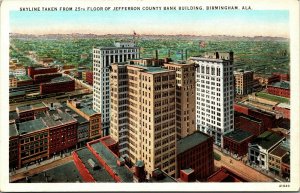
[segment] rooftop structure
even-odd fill
[[[26,75],[20,75],[15,77],[18,79],[16,80],[21,81],[25,81],[32,80],[32,78]]]
[[[243,177],[236,173],[232,171],[227,168],[222,166],[222,167],[208,178],[208,182],[247,182],[247,180],[243,178]]]
[[[19,134],[17,128],[16,124],[15,123],[13,124],[9,124],[9,137],[13,137],[18,135]]]
[[[240,142],[252,136],[253,136],[250,132],[238,129],[235,130],[224,135],[225,136],[235,141]]]
[[[192,134],[185,137],[180,140],[177,141],[177,154],[179,154],[188,150],[199,144],[200,144],[210,138],[210,136],[198,131],[197,131]]]

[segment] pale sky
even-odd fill
[[[257,10],[245,11],[241,10],[211,11],[204,11],[121,11],[115,12],[111,11],[105,12],[80,12],[73,11],[69,12],[55,11],[54,12],[14,11],[10,11],[10,32],[15,33],[35,34],[74,33],[92,33],[101,35],[104,34],[131,34],[134,30],[139,34],[157,34],[174,35],[178,34],[195,35],[222,35],[245,36],[270,36],[289,37],[289,12],[284,10]]]

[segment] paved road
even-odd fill
[[[73,160],[72,156],[69,156],[67,157],[55,160],[51,162],[44,165],[39,165],[36,167],[32,169],[26,170],[22,172],[18,173],[14,175],[10,176],[10,182],[13,182],[24,178],[28,176],[31,176],[35,174],[43,172],[43,171],[51,169],[60,165],[62,165]]]
[[[215,166],[219,167],[224,166],[233,171],[239,174],[241,174],[241,176],[252,182],[272,182],[273,180],[273,179],[257,171],[250,167],[245,165],[242,161],[238,161],[234,159],[229,156],[225,155],[217,149],[215,148],[213,150],[221,156],[221,160],[219,161],[215,160]]]

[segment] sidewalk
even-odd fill
[[[30,170],[37,168],[41,166],[46,165],[55,161],[60,160],[71,155],[71,152],[67,152],[69,153],[65,153],[61,155],[56,155],[49,159],[42,161],[38,163],[34,164],[18,169],[19,170],[10,171],[9,176],[12,176],[20,173],[24,173]]]

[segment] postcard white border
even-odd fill
[[[3,0],[1,7],[1,61],[0,82],[1,86],[0,93],[1,98],[0,103],[1,114],[0,145],[1,150],[0,187],[0,191],[34,191],[32,192],[41,191],[241,191],[271,191],[295,191],[299,190],[299,137],[300,139],[299,131],[300,127],[299,120],[299,98],[299,84],[300,80],[299,75],[299,1],[293,0],[267,0],[263,1],[255,0],[237,0],[233,1],[219,0],[191,0],[187,1],[157,0],[134,0],[123,1],[111,0],[88,0],[73,0],[75,1],[61,0],[46,1],[38,0],[10,0]],[[289,10],[290,14],[290,40],[291,62],[291,143],[291,183],[223,183],[174,183],[170,184],[166,183],[161,184],[143,183],[134,184],[120,183],[71,183],[66,184],[62,183],[48,184],[23,184],[9,183],[8,161],[8,124],[9,117],[8,90],[9,80],[8,76],[9,50],[9,11],[16,10],[22,6],[59,6],[82,6],[87,4],[91,6],[113,6],[117,5],[132,6],[155,6],[159,5],[163,6],[180,5],[184,6],[199,5],[236,5],[238,6],[249,5],[256,10]],[[279,184],[289,184],[290,186],[286,188],[279,188]]]

